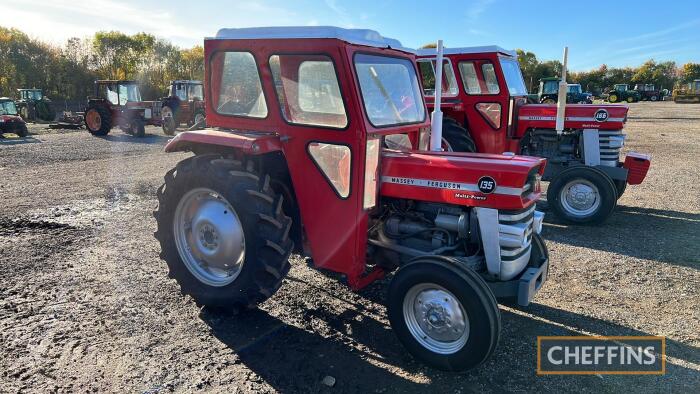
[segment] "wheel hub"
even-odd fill
[[[404,302],[404,316],[409,330],[416,340],[429,350],[442,354],[450,354],[456,352],[466,344],[469,334],[469,322],[466,312],[457,298],[447,290],[438,285],[432,284],[420,284],[413,287],[406,295]]]
[[[188,192],[181,200],[176,210],[174,225],[177,247],[183,261],[192,274],[203,283],[213,286],[224,286],[234,281],[241,271],[245,256],[245,242],[242,224],[232,206],[219,194],[209,189],[200,188]]]
[[[596,186],[587,180],[583,179],[577,179],[566,184],[562,190],[561,201],[563,206],[569,213],[580,216],[591,214],[597,210],[600,205],[600,199],[598,190]]]

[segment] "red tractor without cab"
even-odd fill
[[[628,107],[620,105],[597,105],[575,104],[565,106],[563,131],[559,132],[555,129],[557,104],[528,104],[526,89],[515,52],[493,46],[464,48],[444,48],[442,95],[446,98],[440,103],[444,116],[442,137],[444,149],[451,151],[495,153],[512,152],[546,158],[548,163],[542,179],[550,182],[547,193],[548,203],[558,216],[573,223],[600,223],[609,217],[628,184],[640,184],[644,179],[650,165],[650,156],[629,152],[624,161],[620,163],[620,151],[624,144],[623,126],[627,119]],[[428,107],[433,108],[436,49],[419,50],[419,69],[422,75]],[[431,86],[425,82],[433,81]]]
[[[167,152],[190,151],[195,153],[168,172],[158,192],[157,237],[171,277],[201,306],[250,309],[275,294],[290,268],[289,257],[292,252],[310,256],[315,267],[342,274],[351,288],[357,290],[395,270],[388,294],[388,317],[398,338],[413,355],[434,367],[458,371],[480,365],[495,351],[501,324],[496,297],[504,297],[527,306],[547,278],[548,252],[540,234],[543,214],[534,209],[540,194],[538,178],[545,168],[545,159],[515,156],[425,151],[430,135],[429,121],[415,65],[415,56],[398,42],[370,30],[352,30],[329,27],[270,28],[223,29],[204,42],[206,106],[208,129],[179,133],[165,148]]]
[[[189,128],[194,126],[201,127],[205,127],[205,108],[204,101],[203,86],[201,81],[186,80],[171,81],[168,97],[162,98],[161,120],[162,128],[165,134],[169,135],[173,135],[177,127],[182,124],[187,124]]]
[[[159,110],[159,105],[153,105],[157,102],[146,102],[141,100],[139,86],[137,81],[119,80],[97,80],[95,84],[95,95],[88,98],[87,108],[85,112],[85,126],[92,135],[101,136],[107,135],[113,127],[119,126],[123,131],[138,137],[145,136],[145,124],[153,124],[154,118]]]

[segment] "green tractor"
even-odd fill
[[[700,78],[686,84],[682,87],[677,88],[673,90],[672,96],[675,103],[700,103]]]
[[[611,103],[615,103],[625,101],[629,103],[637,102],[641,100],[641,95],[638,91],[629,89],[628,84],[615,84],[612,90],[609,91],[608,96],[608,101]]]
[[[528,95],[528,99],[533,103],[556,104],[558,100],[558,90],[560,78],[558,77],[546,77],[540,79],[539,89],[537,94],[532,94]],[[592,95],[589,93],[584,93],[580,84],[567,84],[567,95],[566,102],[569,104],[592,104]]]
[[[44,121],[52,121],[56,118],[56,113],[49,98],[43,95],[43,91],[40,89],[18,89],[19,99],[15,103],[21,117],[26,121],[35,121],[39,120]]]

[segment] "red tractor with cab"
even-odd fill
[[[251,308],[271,297],[277,291],[290,268],[290,253],[310,256],[315,267],[342,274],[350,287],[356,291],[395,270],[388,294],[388,317],[398,338],[415,357],[435,367],[448,370],[465,370],[482,364],[493,352],[499,339],[501,322],[496,297],[528,305],[546,280],[549,265],[547,248],[540,235],[543,214],[534,209],[540,194],[539,177],[545,169],[545,159],[511,155],[444,152],[426,150],[431,130],[412,51],[370,30],[323,27],[223,29],[204,42],[207,129],[181,132],[166,145],[166,152],[191,151],[195,155],[180,162],[165,175],[165,182],[158,190],[157,227],[156,236],[170,275],[199,305],[222,308]]]
[[[187,124],[188,127],[205,127],[205,111],[203,86],[201,81],[187,80],[176,80],[171,82],[168,96],[161,99],[161,122],[164,133],[168,135],[173,135],[177,127],[182,124]]]
[[[601,223],[609,217],[628,184],[640,184],[644,179],[650,165],[650,156],[629,152],[624,161],[620,162],[620,152],[624,144],[623,128],[627,119],[628,107],[620,105],[562,104],[563,126],[562,131],[555,128],[559,104],[528,104],[526,90],[516,53],[496,46],[444,49],[441,110],[444,114],[442,141],[444,150],[462,152],[478,152],[498,154],[509,152],[546,158],[548,163],[542,179],[548,181],[547,200],[555,214],[567,221],[575,223]],[[418,61],[428,108],[434,108],[436,49],[423,49],[418,51]]]
[[[141,138],[145,135],[145,125],[154,124],[154,120],[159,120],[160,102],[142,101],[138,82],[130,80],[97,80],[95,84],[95,95],[88,98],[87,107],[84,116],[86,127],[91,134],[97,136],[103,136],[108,134],[112,128],[118,126],[125,132]]]

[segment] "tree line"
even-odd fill
[[[52,45],[30,37],[19,30],[0,27],[0,96],[15,97],[17,88],[41,88],[47,96],[53,99],[83,100],[94,92],[94,81],[100,79],[132,79],[140,81],[142,97],[149,101],[165,95],[171,79],[202,79],[204,71],[203,46],[182,49],[167,41],[146,33],[130,35],[115,31],[99,32],[88,38],[72,38],[62,45]]]
[[[589,71],[567,72],[567,82],[581,84],[583,90],[598,95],[608,90],[615,84],[645,84],[650,83],[655,85],[656,89],[666,89],[671,90],[680,84],[686,83],[696,79],[700,79],[700,63],[687,63],[679,67],[675,62],[671,61],[660,62],[650,59],[638,67],[624,67],[620,68],[610,67],[604,64],[597,68]],[[540,61],[534,53],[525,51],[518,48],[516,51],[525,82],[530,92],[534,92],[538,90],[539,79],[546,77],[561,76],[562,63],[555,60]]]
[[[16,88],[40,88],[51,98],[71,100],[82,100],[93,93],[94,81],[98,79],[134,79],[140,81],[142,97],[147,100],[153,100],[164,95],[171,79],[202,79],[204,71],[203,47],[179,48],[168,41],[146,33],[130,35],[115,31],[99,32],[88,38],[72,38],[62,45],[52,45],[30,37],[19,30],[0,27],[0,96],[16,97]],[[617,83],[653,83],[658,88],[671,89],[679,84],[700,78],[700,63],[688,63],[679,67],[673,61],[659,62],[650,59],[639,67],[610,68],[604,64],[595,70],[568,73],[567,81],[581,84],[584,90],[598,95]],[[540,78],[561,75],[562,64],[556,60],[540,61],[534,53],[518,49],[517,54],[525,82],[530,92],[536,92]],[[434,47],[433,43],[424,47]]]

